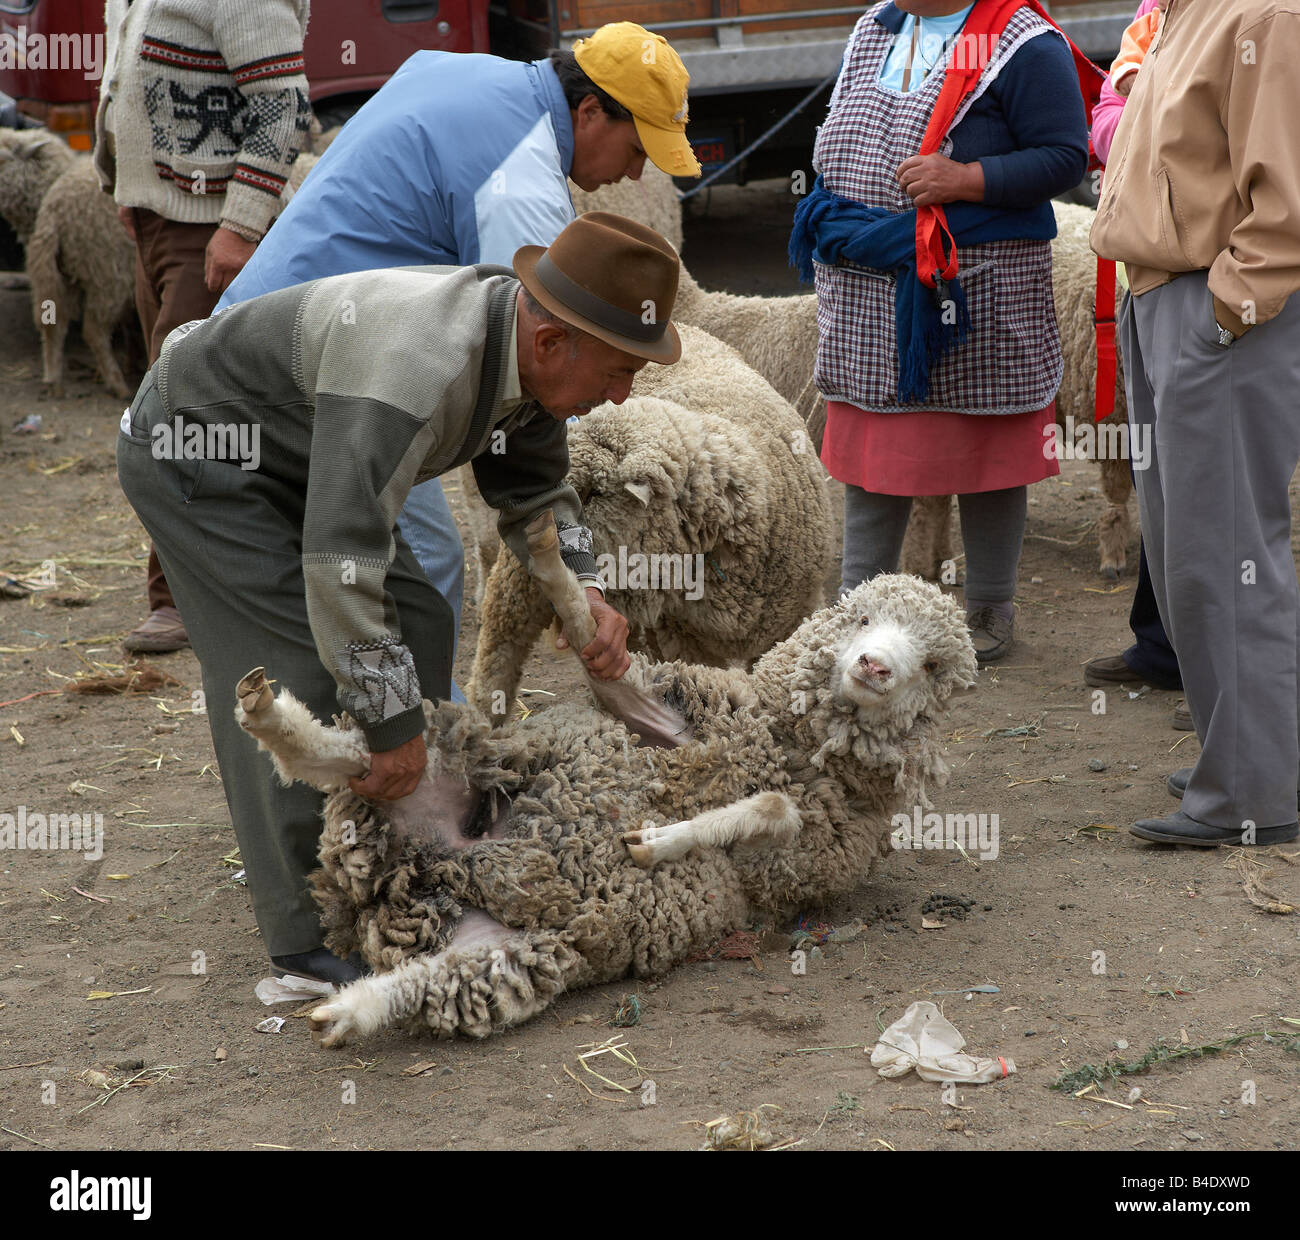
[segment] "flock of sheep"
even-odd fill
[[[530,572],[498,548],[494,521],[463,469],[458,504],[482,610],[469,704],[429,707],[430,778],[404,803],[368,804],[347,790],[347,777],[366,769],[365,739],[346,722],[325,728],[287,695],[273,696],[259,668],[238,686],[238,720],[272,755],[282,779],[301,778],[329,792],[315,890],[334,951],[360,950],[375,972],[313,1013],[322,1041],[333,1046],[399,1021],[443,1035],[483,1035],[531,1017],[566,988],[665,969],[758,913],[826,899],[861,880],[887,848],[892,813],[922,804],[945,775],[935,731],[946,699],[974,681],[975,662],[960,607],[935,587],[906,574],[881,577],[825,608],[821,591],[834,554],[812,368],[817,339],[816,296],[744,297],[702,290],[683,266],[676,312],[684,353],[677,366],[645,368],[624,406],[598,408],[570,431],[571,478],[600,551],[702,567],[698,594],[612,582],[608,600],[629,618],[635,665],[616,689],[591,681],[599,706],[567,703],[515,720],[511,708],[527,654],[556,613],[578,634],[588,617],[581,592],[539,529]],[[47,385],[59,393],[67,322],[78,316],[105,385],[117,396],[130,394],[110,347],[114,326],[132,308],[133,250],[85,158],[41,131],[0,132],[0,211],[24,242]],[[1067,365],[1057,415],[1087,426],[1093,409],[1093,265],[1083,208],[1059,207],[1053,283]],[[654,227],[682,250],[681,207],[671,180],[648,165],[642,180],[573,195],[578,210],[613,210]],[[916,504],[903,569],[932,578],[951,555],[948,496]],[[1128,536],[1126,465],[1102,463],[1109,513],[1101,528],[1102,570],[1122,571]],[[315,157],[302,155],[293,180],[301,184]],[[1113,420],[1126,417],[1121,374]]]

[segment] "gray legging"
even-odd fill
[[[1021,486],[1007,489],[958,495],[958,500],[966,558],[965,591],[967,602],[983,605],[1009,602],[1014,597],[1026,517],[1027,487]],[[912,503],[912,498],[868,492],[856,486],[846,485],[842,578],[842,589],[851,589],[881,573],[896,572]]]

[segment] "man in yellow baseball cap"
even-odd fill
[[[576,42],[571,51],[554,51],[549,55],[574,117],[575,154],[570,177],[584,189],[590,190],[626,175],[639,176],[639,168],[615,167],[621,156],[618,126],[626,127],[626,139],[634,161],[647,157],[671,177],[700,176],[702,170],[686,136],[689,75],[678,55],[665,38],[629,21],[604,25],[590,37]]]

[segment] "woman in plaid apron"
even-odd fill
[[[929,368],[924,400],[902,400],[895,294],[901,273],[847,262],[814,262],[820,339],[814,378],[829,402],[822,458],[832,476],[847,485],[842,588],[896,569],[913,496],[958,493],[965,547],[968,621],[981,662],[1002,658],[1011,648],[1014,594],[1025,519],[1027,485],[1059,472],[1054,456],[1045,450],[1062,364],[1051,285],[1052,196],[1076,185],[1086,169],[1088,146],[1084,108],[1069,45],[1053,26],[1028,7],[1018,8],[993,39],[976,38],[971,8],[942,0],[900,0],[873,6],[855,26],[826,120],[819,130],[814,161],[826,190],[858,204],[900,214],[931,203],[977,202],[1009,211],[1011,237],[956,248],[970,329]],[[936,154],[917,156],[956,47],[984,65],[972,90],[961,101]]]

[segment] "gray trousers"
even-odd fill
[[[1134,471],[1144,538],[1157,605],[1182,671],[1184,689],[1202,749],[1183,799],[1184,812],[1197,821],[1234,830],[1294,823],[1300,774],[1300,595],[1290,541],[1291,517],[1288,488],[1300,457],[1300,296],[1292,296],[1280,315],[1252,329],[1226,349],[1219,346],[1206,272],[1200,270],[1136,297],[1121,322],[1129,414],[1134,433],[1151,435],[1150,465]]]
[[[154,459],[150,429],[167,418],[150,373],[132,405],[129,429],[118,438],[118,472],[123,490],[154,542],[201,666],[208,721],[257,919],[269,955],[282,956],[319,948],[323,933],[304,879],[316,865],[323,795],[305,785],[281,786],[269,758],[236,723],[234,688],[241,676],[258,665],[322,719],[336,713],[335,682],[320,660],[308,620],[301,554],[305,491],[258,470],[243,471],[236,462]],[[449,693],[454,625],[452,609],[429,581],[395,530],[398,552],[385,584],[396,603],[399,632],[412,653],[425,697],[443,699]]]

